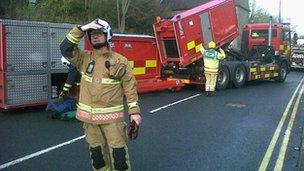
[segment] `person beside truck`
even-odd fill
[[[87,24],[75,27],[71,30],[60,45],[62,55],[81,72],[80,94],[76,116],[78,120],[82,121],[86,139],[89,145],[90,157],[91,157],[93,170],[124,170],[131,170],[129,159],[127,144],[127,135],[126,124],[124,121],[124,97],[126,97],[130,122],[136,124],[138,127],[141,123],[140,109],[138,103],[137,84],[131,68],[128,64],[128,60],[123,56],[111,50],[112,31],[110,26],[105,20],[97,19]],[[94,49],[90,52],[80,50],[77,46],[80,40],[87,33],[89,41]],[[110,154],[106,153],[108,145]],[[111,163],[108,162],[111,157]]]
[[[204,65],[204,72],[206,80],[205,86],[206,96],[214,96],[215,94],[216,85],[217,81],[219,66],[220,60],[223,60],[226,56],[224,51],[222,50],[224,49],[219,48],[219,51],[216,50],[216,44],[214,41],[210,41],[208,44],[208,48],[206,51],[202,45],[201,50],[202,55],[203,53]]]

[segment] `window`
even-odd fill
[[[282,37],[283,41],[289,41],[290,39],[290,32],[287,30],[283,30],[282,33]]]
[[[252,30],[251,33],[251,38],[255,39],[256,38],[263,38],[268,39],[268,29],[266,30]],[[277,35],[277,30],[273,29],[272,30],[272,38],[276,37]]]

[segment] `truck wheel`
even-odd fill
[[[279,82],[284,82],[287,76],[287,67],[286,63],[282,63],[281,67],[279,71],[279,75],[278,76],[275,80]]]
[[[244,66],[240,64],[238,64],[235,68],[233,74],[233,79],[232,77],[233,85],[237,88],[241,87],[245,84],[246,78],[246,71]]]
[[[224,65],[219,68],[218,76],[217,85],[217,89],[220,90],[226,89],[229,83],[230,78],[229,71],[227,67],[227,66]]]

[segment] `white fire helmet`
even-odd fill
[[[99,30],[104,33],[107,37],[106,40],[108,44],[111,44],[112,40],[113,33],[112,32],[110,25],[104,20],[102,20],[98,18],[96,19],[95,20],[96,24],[100,25],[102,27]],[[91,30],[88,32],[89,36],[89,40],[90,38],[90,34],[92,30]]]

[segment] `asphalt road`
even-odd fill
[[[291,72],[284,83],[279,83],[272,81],[262,81],[250,83],[242,88],[234,88],[217,92],[216,97],[205,97],[204,92],[191,88],[186,88],[179,92],[157,92],[140,95],[140,102],[142,111],[143,121],[138,139],[129,143],[129,150],[133,171],[153,171],[160,170],[164,171],[205,170],[258,170],[269,146],[274,145],[266,170],[272,170],[281,162],[283,170],[297,170],[302,136],[302,129],[304,118],[304,105],[299,95],[299,105],[295,104],[302,86],[298,89],[284,123],[280,130],[278,127],[284,112],[297,87],[304,75],[302,72]],[[52,120],[40,107],[32,110],[11,111],[0,114],[0,168],[5,166],[4,170],[65,170],[78,171],[91,170],[88,147],[83,137],[83,132],[81,123],[77,121],[68,121]],[[276,163],[278,156],[282,156],[280,149],[282,145],[287,145],[286,152],[283,158]],[[274,143],[270,143],[276,131],[279,138]],[[41,151],[51,147],[55,148],[48,151]],[[281,143],[287,139],[288,144]],[[294,123],[291,116],[294,112]],[[158,111],[154,110],[166,106]],[[290,131],[285,132],[289,127]]]

